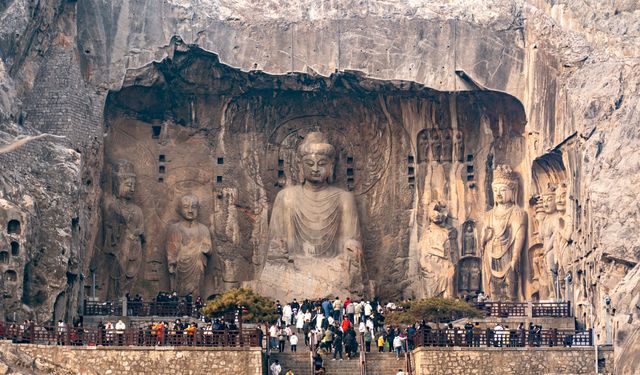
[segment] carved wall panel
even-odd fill
[[[138,179],[133,199],[144,215],[143,267],[131,291],[151,295],[171,288],[166,251],[167,247],[166,229],[182,219],[175,209],[183,195],[196,195],[199,201],[198,221],[211,233],[212,252],[204,269],[201,293],[206,297],[228,288],[243,285],[254,286],[268,263],[269,224],[277,194],[303,182],[296,151],[310,132],[322,131],[335,149],[334,173],[329,177],[332,186],[354,194],[362,240],[362,292],[387,298],[412,297],[440,294],[456,295],[462,275],[456,269],[465,265],[465,285],[471,288],[480,282],[471,261],[459,263],[460,257],[482,257],[477,235],[484,226],[486,208],[493,206],[493,195],[481,186],[490,185],[495,164],[511,164],[522,176],[529,175],[521,172],[524,116],[521,104],[509,96],[491,91],[445,94],[422,87],[406,87],[398,83],[368,80],[347,73],[324,78],[300,75],[274,76],[258,72],[245,73],[219,63],[214,54],[177,51],[172,60],[131,72],[120,91],[110,93],[106,107],[108,134],[105,143],[105,161],[131,160]],[[446,226],[447,262],[451,264],[450,286],[440,287],[424,276],[423,269],[435,266],[423,260],[437,236],[430,224],[428,205],[439,201],[448,211]],[[328,292],[300,282],[294,290],[265,291],[270,295],[317,296]],[[468,184],[469,167],[479,185]],[[106,296],[108,287],[103,282],[98,292]],[[296,270],[304,280],[305,269]]]

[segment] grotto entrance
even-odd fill
[[[440,92],[413,82],[372,80],[353,72],[340,72],[327,77],[298,73],[274,75],[256,71],[245,72],[220,63],[216,55],[194,47],[175,51],[173,57],[128,73],[122,89],[109,93],[105,108],[106,136],[103,228],[94,262],[103,299],[138,292],[151,296],[175,286],[176,275],[167,257],[172,225],[181,221],[198,224],[199,234],[190,237],[186,252],[198,249],[192,261],[199,264],[195,279],[189,279],[197,294],[206,296],[234,286],[258,286],[263,268],[269,261],[269,221],[277,193],[303,181],[297,151],[308,133],[321,131],[335,150],[335,167],[331,185],[355,196],[362,248],[362,293],[390,298],[453,295],[480,288],[481,268],[480,230],[485,212],[493,206],[492,171],[497,164],[507,164],[524,177],[524,138],[525,112],[520,102],[508,94],[490,91]],[[183,211],[184,195],[196,196],[197,218],[188,219]],[[444,217],[437,234],[430,227],[435,203]],[[289,292],[300,296],[311,289],[302,283],[301,290],[273,291],[273,298]],[[525,193],[521,187],[515,202],[523,206]],[[124,230],[128,236],[112,237]],[[296,269],[303,276],[310,270]]]

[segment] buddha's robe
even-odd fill
[[[183,221],[170,225],[167,234],[167,259],[170,270],[174,264],[175,266],[174,282],[172,286],[177,293],[182,296],[189,294],[199,295],[199,289],[200,281],[204,274],[207,261],[207,257],[212,253],[212,243],[209,229],[201,223],[193,222],[190,227]]]

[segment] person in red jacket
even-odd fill
[[[341,325],[342,331],[345,332],[348,330],[351,324],[347,316],[344,316]]]

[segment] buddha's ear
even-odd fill
[[[332,161],[330,165],[331,171],[327,179],[327,181],[329,184],[333,184],[334,183],[336,179],[335,166],[335,161]]]

